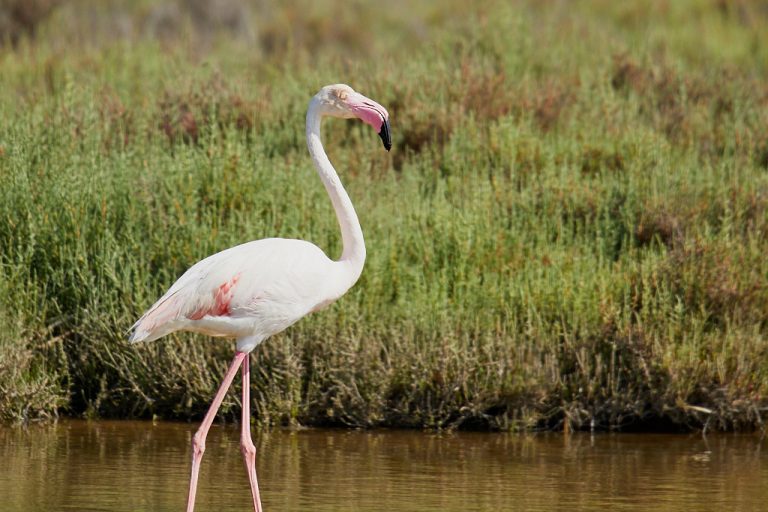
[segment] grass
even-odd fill
[[[253,16],[256,42],[218,35],[201,44],[189,22],[176,38],[159,42],[143,34],[140,23],[153,13],[150,2],[104,4],[75,0],[61,6],[29,37],[0,52],[0,420],[27,421],[58,416],[199,418],[230,360],[233,344],[182,333],[141,347],[125,343],[125,330],[188,266],[207,255],[248,239],[278,236],[309,239],[334,256],[341,251],[336,219],[306,155],[302,122],[309,97],[325,83],[346,82],[381,102],[391,113],[395,148],[388,155],[362,123],[335,121],[324,125],[325,143],[360,214],[369,254],[362,279],[342,300],[263,344],[254,354],[254,414],[262,425],[322,425],[497,429],[762,429],[768,410],[768,262],[768,53],[766,2],[613,2],[589,0],[560,4],[481,2],[471,9],[424,3],[383,9],[377,4],[302,3],[291,7],[272,4]],[[82,11],[89,8],[97,27],[125,16],[135,24],[119,38],[83,29]],[[224,404],[223,417],[236,416],[237,395]]]

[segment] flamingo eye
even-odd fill
[[[338,90],[334,91],[336,97],[342,101],[346,101],[348,97],[348,92],[344,90]]]

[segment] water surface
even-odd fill
[[[257,468],[265,512],[324,511],[566,511],[609,509],[613,511],[768,511],[768,460],[764,440],[752,435],[633,435],[625,434],[529,435],[470,433],[439,435],[410,431],[350,431],[309,430],[297,432],[277,431],[255,435],[258,452]],[[0,512],[59,511],[182,511],[185,506],[190,462],[189,447],[197,425],[176,423],[63,421],[53,426],[0,429]],[[202,465],[196,511],[250,511],[248,484],[239,449],[239,431],[236,426],[213,426]]]

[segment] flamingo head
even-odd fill
[[[335,84],[323,87],[315,96],[322,106],[324,115],[348,119],[353,118],[358,118],[375,129],[379,135],[386,150],[390,150],[392,145],[389,119],[389,115],[386,109],[378,103],[355,91],[349,86],[345,84]]]

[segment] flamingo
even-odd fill
[[[242,366],[242,416],[240,445],[248,475],[255,512],[262,511],[255,466],[256,452],[250,433],[250,383],[249,354],[264,340],[282,331],[306,315],[324,308],[338,299],[355,284],[361,274],[366,254],[362,230],[352,203],[324,150],[321,140],[320,128],[322,117],[359,118],[377,131],[387,152],[391,149],[389,115],[385,108],[344,84],[324,86],[310,101],[306,118],[306,137],[309,154],[333,205],[341,231],[343,250],[339,261],[330,260],[320,248],[310,242],[294,239],[270,238],[248,242],[225,250],[201,260],[186,271],[168,290],[131,328],[129,342],[151,341],[176,331],[183,330],[236,339],[235,355],[201,425],[192,439],[192,463],[187,508],[187,512],[193,512],[199,471],[207,434],[224,397],[238,370]]]

